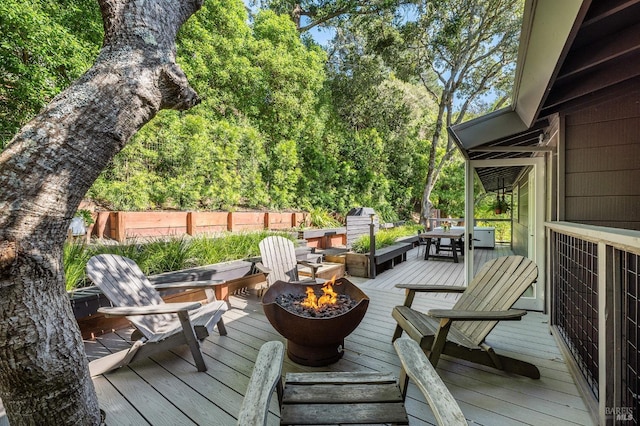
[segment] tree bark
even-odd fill
[[[89,372],[82,339],[66,293],[62,262],[62,249],[70,222],[81,200],[100,173],[137,131],[162,108],[187,109],[198,103],[199,99],[175,61],[175,37],[181,25],[202,6],[202,0],[165,0],[161,2],[138,0],[99,0],[104,22],[105,34],[103,47],[93,67],[51,102],[40,114],[20,130],[0,156],[0,395],[12,426],[32,424],[99,424],[100,416],[97,398]]]

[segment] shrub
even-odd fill
[[[152,275],[194,267],[235,260],[243,259],[260,255],[259,242],[266,237],[272,235],[280,235],[293,240],[291,234],[283,232],[257,231],[259,232],[227,233],[217,236],[184,237],[166,240],[159,239],[150,241],[119,245],[89,245],[67,242],[64,247],[63,259],[67,291],[90,284],[86,279],[85,272],[86,264],[91,257],[97,254],[109,253],[128,257],[137,263],[145,274]]]
[[[342,226],[342,224],[332,216],[329,211],[318,208],[313,208],[309,210],[311,226],[319,228],[334,228]]]
[[[418,230],[423,228],[421,225],[415,224],[409,224],[387,229],[380,229],[375,235],[375,246],[376,250],[394,244],[398,238],[412,235],[416,235]],[[368,253],[370,248],[370,235],[364,235],[353,241],[351,249],[357,253]]]

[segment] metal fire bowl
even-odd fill
[[[322,284],[295,283],[280,281],[275,282],[264,294],[262,302],[265,315],[274,328],[293,345],[289,345],[288,351],[290,356],[294,361],[308,365],[326,365],[339,359],[342,355],[342,346],[345,338],[358,326],[365,314],[369,303],[369,298],[357,287],[345,278],[339,278],[332,289],[339,294],[346,294],[356,301],[356,305],[348,311],[332,317],[324,318],[307,317],[290,312],[275,302],[276,298],[282,294],[301,295],[306,297],[306,288],[311,287],[320,295]],[[333,348],[331,352],[337,351],[338,355],[332,359],[314,359],[307,360],[313,353],[317,353],[319,357],[324,358],[323,352],[327,352],[327,348]],[[292,350],[299,353],[303,359],[295,359],[297,354],[291,354]]]

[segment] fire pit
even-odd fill
[[[343,356],[344,340],[359,324],[367,310],[369,299],[360,289],[344,278],[336,280],[330,291],[336,296],[322,297],[327,293],[327,284],[305,284],[277,281],[265,292],[262,303],[266,317],[277,331],[288,340],[287,351],[289,358],[296,363],[309,366],[324,366],[338,361]],[[300,307],[302,299],[310,295],[315,296],[318,308]],[[325,306],[326,299],[333,299],[334,306]]]

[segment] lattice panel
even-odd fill
[[[597,244],[574,237],[553,232],[552,236],[554,256],[553,263],[554,267],[552,281],[554,300],[554,322],[574,357],[592,392],[598,398],[598,270]]]

